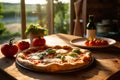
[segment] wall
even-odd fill
[[[96,22],[101,22],[103,20],[107,19],[111,21],[115,21],[116,26],[115,24],[115,26],[116,30],[120,31],[120,0],[87,0],[87,20],[86,20],[88,23],[88,16],[89,14],[93,14],[95,17],[95,22],[98,23]]]

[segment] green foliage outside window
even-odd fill
[[[68,12],[69,8],[68,3],[62,3],[62,2],[58,0],[54,0],[56,1],[54,4],[54,14],[55,12],[54,21],[54,32],[57,33],[69,33],[69,12],[68,14],[69,10]]]
[[[15,8],[14,11],[12,11],[10,10],[11,7],[8,7],[7,10],[5,10],[6,9],[5,6],[3,6],[4,5],[4,3],[0,3],[0,44],[3,43],[9,40],[10,39],[18,36],[20,36],[20,33],[18,32],[18,33],[15,33],[14,34],[9,32],[9,31],[5,28],[5,26],[7,23],[4,22],[2,21],[3,18],[13,17],[14,15],[13,13],[15,13],[14,11],[15,11]],[[8,10],[9,10],[9,11]],[[8,11],[8,12],[7,11]],[[10,14],[9,13],[10,13]]]
[[[8,39],[15,36],[20,36],[20,32],[14,34],[9,32],[5,27],[6,27],[6,25],[12,24],[16,23],[16,17],[18,20],[19,18],[18,23],[20,23],[20,4],[18,3],[0,3],[0,44],[3,38]],[[64,3],[59,0],[54,0],[54,33],[69,33],[69,3]],[[46,27],[47,25],[46,26],[47,22],[47,8],[46,4],[42,4],[38,5],[39,4],[35,5],[37,4],[26,4],[26,17],[27,25],[32,23],[39,24],[42,26]],[[11,21],[8,21],[8,19],[11,19]],[[34,13],[35,11],[35,15]]]
[[[3,8],[1,2],[0,5],[0,36],[5,30],[5,29],[4,25],[1,20],[3,17],[1,14],[3,12]]]

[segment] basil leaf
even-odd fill
[[[42,53],[38,55],[40,59],[44,59],[43,58],[46,54],[46,52],[42,52]]]
[[[69,56],[74,57],[78,57],[77,53],[73,52],[72,52],[68,54]]]
[[[49,54],[53,54],[56,53],[56,50],[51,48],[50,48],[45,51]]]
[[[77,48],[72,51],[76,53],[81,53],[80,49],[78,48]]]

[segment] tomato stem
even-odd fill
[[[41,39],[41,36],[38,36],[39,39]]]
[[[10,45],[14,44],[13,43],[14,38],[12,38],[11,40],[10,38],[9,45]]]

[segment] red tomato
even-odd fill
[[[85,43],[86,46],[89,46],[89,40],[86,40]]]
[[[101,46],[101,41],[100,40],[96,40],[95,43],[96,46]]]
[[[18,51],[18,47],[12,43],[12,41],[11,39],[8,45],[7,43],[2,45],[1,47],[1,51],[4,56],[9,57],[13,57]]]
[[[95,46],[95,41],[89,41],[89,46]]]
[[[102,40],[101,43],[103,45],[108,45],[108,42],[106,40]]]
[[[20,43],[19,41],[17,45],[20,50],[24,50],[30,47],[30,46],[29,42],[25,41],[20,41]]]
[[[46,44],[46,40],[42,37],[43,38],[34,38],[32,42],[32,46],[44,46]]]

